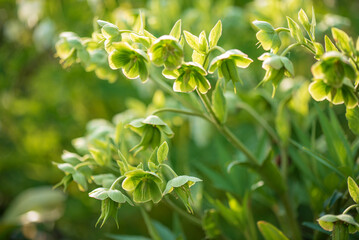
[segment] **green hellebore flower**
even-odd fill
[[[148,50],[148,54],[150,59],[155,65],[160,66],[164,65],[166,69],[171,70],[177,69],[182,64],[184,56],[182,46],[179,44],[177,39],[171,36],[166,35],[157,39]]]
[[[207,93],[211,86],[209,82],[205,77],[207,74],[206,70],[199,64],[194,62],[185,62],[187,63],[182,63],[181,67],[177,69],[173,70],[164,69],[162,73],[166,78],[171,79],[175,79],[173,87],[174,92],[193,92],[196,88],[203,94]]]
[[[354,233],[359,229],[359,225],[352,216],[347,214],[343,214],[337,215],[328,214],[323,216],[317,220],[320,226],[327,231],[333,231],[334,228],[334,224],[337,222],[341,222],[348,226],[349,233],[353,234]]]
[[[353,82],[354,82],[356,77],[354,68],[352,66],[349,61],[344,55],[339,52],[335,51],[330,51],[332,52],[327,52],[323,54],[320,60],[312,66],[312,72],[315,79],[321,79],[328,85],[335,88],[340,88],[344,82],[344,78],[347,78]]]
[[[190,191],[190,187],[196,183],[202,181],[201,179],[195,177],[183,175],[182,176],[178,176],[168,181],[164,192],[163,191],[163,195],[167,194],[173,191],[174,191],[184,204],[189,212],[193,212],[193,211],[190,204],[189,203],[189,199],[193,200]]]
[[[253,23],[256,27],[260,29],[257,33],[256,36],[258,40],[262,46],[264,50],[268,51],[268,50],[272,49],[276,52],[280,47],[281,45],[281,41],[278,32],[274,29],[272,25],[267,22],[263,21],[254,21]]]
[[[358,105],[358,101],[355,95],[354,90],[353,82],[355,82],[356,75],[354,69],[347,58],[340,53],[335,51],[325,53],[320,60],[312,66],[312,70],[313,76],[314,81],[309,85],[309,91],[313,98],[317,101],[322,101],[326,99],[334,104],[340,104],[344,103],[349,108],[353,108]]]
[[[81,61],[86,64],[88,64],[87,63],[89,59],[89,54],[86,50],[86,49],[82,44],[80,37],[74,33],[72,32],[65,32],[60,34],[60,39],[56,44],[55,46],[56,50],[56,55],[60,58],[60,62],[65,68],[71,66],[73,63]]]
[[[131,149],[131,151],[136,150],[135,155],[142,150],[146,149],[150,146],[154,148],[160,145],[165,135],[166,136],[171,138],[174,134],[172,130],[168,126],[165,122],[164,122],[158,117],[153,115],[149,115],[146,119],[140,118],[142,119],[137,119],[129,123],[129,127],[138,134],[142,136],[140,143]]]
[[[254,61],[251,59],[247,57],[249,56],[239,50],[235,49],[231,49],[233,50],[229,50],[222,54],[214,58],[211,62],[209,68],[209,73],[213,73],[217,68],[218,70],[218,74],[220,78],[224,77],[227,81],[232,80],[234,87],[236,82],[242,82],[238,74],[236,67],[245,68],[246,68]]]
[[[273,86],[273,92],[272,96],[274,96],[277,87],[284,76],[288,76],[290,77],[294,75],[294,68],[292,63],[287,57],[281,56],[276,55],[271,53],[265,53],[258,58],[258,59],[263,61],[262,68],[266,70],[266,73],[263,79],[260,83],[259,85],[266,82],[271,81]]]
[[[147,80],[149,74],[147,66],[148,58],[145,52],[139,49],[135,49],[125,42],[120,42],[118,43],[113,43],[114,50],[109,54],[108,58],[109,64],[112,69],[117,69],[122,68],[123,73],[126,77],[130,79],[134,79],[139,77],[143,82]]]
[[[162,198],[162,193],[160,187],[162,183],[162,179],[156,174],[152,172],[141,170],[143,169],[135,169],[137,170],[130,171],[125,174],[125,179],[122,183],[122,188],[129,192],[133,192],[133,198],[134,202],[138,203],[142,203],[147,202],[151,200],[155,203],[158,203]]]

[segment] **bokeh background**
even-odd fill
[[[183,28],[197,35],[204,29],[207,33],[220,18],[223,23],[223,33],[219,44],[227,49],[238,48],[255,60],[264,51],[257,48],[255,35],[256,31],[251,23],[254,19],[270,21],[274,26],[284,26],[286,14],[295,18],[300,7],[310,12],[313,4],[317,14],[319,36],[329,32],[328,28],[335,26],[340,27],[355,37],[359,32],[359,1],[353,0],[260,0],[254,1],[236,0],[127,0],[0,0],[0,239],[108,239],[110,233],[120,233],[146,235],[146,229],[140,217],[139,211],[125,208],[120,211],[120,229],[116,228],[114,223],[107,223],[102,229],[94,227],[99,214],[99,202],[88,198],[87,194],[79,192],[75,186],[71,186],[66,193],[51,190],[51,187],[61,180],[62,174],[51,162],[60,162],[60,157],[64,149],[72,150],[71,140],[84,134],[87,121],[102,118],[109,120],[116,114],[130,107],[139,107],[150,102],[155,88],[142,86],[138,80],[127,80],[118,71],[118,80],[113,83],[98,79],[93,72],[86,72],[79,64],[64,70],[55,56],[54,44],[62,31],[74,31],[81,37],[90,36],[96,24],[94,19],[102,19],[114,22],[137,15],[140,9],[144,12],[147,18],[146,28],[157,36],[168,33],[175,22],[181,17],[183,24]],[[231,157],[233,150],[218,147],[217,141],[225,141],[221,138],[211,141],[211,131],[207,129],[206,134],[197,134],[199,122],[184,125],[177,133],[171,157],[176,168],[183,172],[199,168],[196,159],[203,159],[201,163],[214,163],[225,165]],[[253,89],[264,75],[264,71],[255,71],[260,68],[260,61],[255,61],[244,74],[247,81],[245,88]],[[299,51],[294,57],[297,74],[307,78],[311,77],[307,61],[314,62],[312,58]],[[226,191],[234,189],[234,180],[229,178]],[[155,212],[153,218],[165,219],[161,211]],[[193,235],[201,238],[204,234],[193,229]],[[34,209],[41,214],[34,215]],[[214,189],[222,188],[214,185]]]

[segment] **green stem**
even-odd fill
[[[161,89],[169,94],[174,98],[183,104],[183,106],[187,107],[190,109],[195,110],[193,111],[198,111],[198,109],[190,102],[183,98],[173,91],[171,87],[170,87],[163,81],[154,76],[150,75],[150,79],[158,85]]]
[[[171,172],[174,177],[177,177],[178,176],[171,167],[166,164],[161,164],[158,166],[163,167],[164,167]]]
[[[112,184],[110,188],[110,190],[114,190],[117,183],[124,179],[125,177],[126,176],[121,176],[117,178]]]
[[[171,108],[164,108],[156,110],[151,114],[154,115],[155,115],[162,112],[173,112],[186,115],[200,117],[210,122],[212,122],[212,120],[206,116],[200,113],[192,112],[184,110],[177,109]]]
[[[81,163],[80,163],[77,165],[75,167],[76,170],[82,167],[92,165],[94,164],[90,162],[83,162]]]
[[[333,231],[331,237],[332,240],[348,240],[349,238],[349,231],[348,226],[344,223],[340,221],[338,221],[334,223],[334,226]]]
[[[276,143],[279,143],[280,141],[276,133],[272,127],[254,110],[251,106],[243,102],[236,103],[238,107],[243,109],[249,113],[263,128],[272,138]]]
[[[288,51],[297,46],[301,45],[301,43],[294,43],[290,45],[285,49],[283,51],[281,54],[281,56],[285,56],[288,52]]]
[[[283,32],[289,32],[291,31],[287,28],[281,27],[277,28],[274,30],[278,33]]]
[[[165,199],[167,204],[174,210],[179,214],[184,217],[188,220],[200,227],[202,227],[202,221],[198,218],[192,215],[191,215],[182,209],[180,208],[168,198],[166,197]]]
[[[294,240],[300,240],[302,239],[301,234],[301,232],[296,220],[296,218],[289,196],[288,191],[286,191],[281,197],[282,202],[286,211],[288,221],[289,221],[288,223],[292,232],[291,233]]]
[[[252,164],[258,166],[257,160],[254,156],[240,140],[236,137],[234,135],[226,126],[221,124],[215,115],[215,114],[211,106],[211,104],[207,95],[203,94],[201,94],[197,89],[197,92],[204,105],[206,109],[210,115],[213,121],[212,122],[217,128],[226,138],[229,142],[245,154]]]
[[[359,204],[355,204],[353,205],[352,205],[345,209],[343,213],[344,214],[348,213],[351,209],[356,208],[358,208],[359,206]]]
[[[248,149],[225,125],[220,124],[219,120],[216,117],[209,100],[207,95],[201,94],[197,89],[197,92],[205,107],[213,120],[213,122],[218,129],[226,138],[230,143],[245,154],[250,162],[255,166],[260,167],[256,159],[252,153]],[[290,203],[288,192],[287,190],[282,193],[280,197],[282,201],[287,214],[288,219],[290,228],[292,232],[293,240],[300,240],[302,239],[300,230],[296,220],[294,211]]]

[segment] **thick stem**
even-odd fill
[[[339,221],[334,223],[334,228],[331,237],[332,240],[348,240],[349,238],[349,231],[348,226],[343,223],[344,222]]]
[[[301,234],[301,232],[298,224],[296,220],[295,212],[291,203],[288,192],[287,190],[281,197],[282,202],[286,211],[288,222],[289,220],[288,224],[290,227],[292,235],[292,239],[295,240],[300,240],[302,239]]]

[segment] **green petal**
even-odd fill
[[[190,73],[183,73],[176,79],[173,86],[173,90],[176,92],[191,92],[195,90],[196,86],[196,81],[192,78]]]
[[[168,125],[160,125],[156,127],[159,129],[160,129],[160,131],[164,133],[170,138],[172,138],[174,135],[173,131],[171,129]]]
[[[126,178],[122,183],[122,188],[127,191],[133,191],[141,181],[142,179],[145,175],[146,174],[145,171],[139,169],[135,169],[137,170],[130,171],[125,174]]]
[[[162,75],[168,79],[176,79],[179,75],[179,74],[178,70],[169,70],[165,68],[164,70],[163,68]]]
[[[114,201],[118,203],[125,203],[127,201],[126,197],[121,191],[117,190],[109,190],[108,193],[108,197],[112,199]]]
[[[137,62],[133,62],[131,61],[130,63],[123,67],[122,72],[123,70],[123,73],[127,78],[132,79],[138,78],[140,73],[139,72],[139,63]]]
[[[151,200],[151,195],[149,187],[147,182],[140,182],[137,186],[133,193],[133,200],[138,203],[142,203],[147,202]]]
[[[148,187],[150,192],[151,198],[154,203],[158,203],[162,198],[162,193],[160,189],[157,184],[153,182],[154,183],[148,183]]]
[[[326,99],[328,99],[328,95],[330,94],[331,88],[327,85],[321,80],[316,80],[309,85],[309,91],[312,97],[317,101],[322,101]]]
[[[350,109],[356,107],[358,105],[358,101],[354,93],[352,88],[349,87],[344,85],[342,88],[343,96],[346,107]]]
[[[281,61],[288,72],[289,72],[291,76],[294,76],[294,68],[292,62],[286,57],[281,57]]]
[[[220,65],[220,61],[217,57],[213,59],[210,64],[208,72],[212,74],[217,69],[218,65],[219,63]]]
[[[207,93],[208,91],[211,87],[210,83],[205,77],[198,73],[195,73],[193,77],[195,78],[196,84],[199,91],[203,94]]]
[[[108,60],[109,64],[112,69],[117,69],[126,66],[131,61],[130,54],[132,54],[128,51],[123,51],[113,50],[109,55]]]

